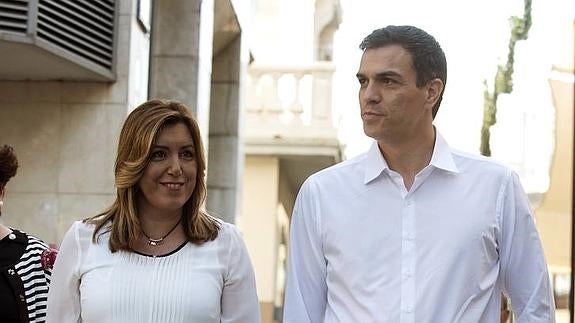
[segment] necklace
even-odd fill
[[[181,221],[181,217],[178,222],[163,236],[157,239],[154,239],[149,236],[142,230],[142,231],[144,235],[147,239],[150,246],[156,246],[162,244],[164,239],[168,237],[176,228],[180,223]]]

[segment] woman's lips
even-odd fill
[[[162,183],[160,184],[171,190],[178,190],[185,184],[183,183],[176,183],[168,182],[170,183],[165,182],[167,183]]]

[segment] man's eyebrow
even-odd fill
[[[394,71],[385,71],[376,74],[376,79],[383,79],[393,77],[400,77],[402,76],[398,73]]]
[[[375,78],[378,79],[382,79],[392,77],[400,77],[402,76],[398,73],[394,71],[385,71],[383,72],[382,72],[375,74]],[[366,77],[363,73],[359,72],[356,75],[357,78],[366,78]]]

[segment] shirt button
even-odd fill
[[[412,306],[408,306],[405,308],[405,312],[410,313],[413,311],[413,307]]]

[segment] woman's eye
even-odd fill
[[[182,158],[190,160],[194,158],[194,153],[192,151],[188,150],[181,152],[181,154]]]
[[[155,161],[164,159],[166,155],[165,152],[161,151],[155,151],[151,153],[150,158],[151,160],[155,160]]]

